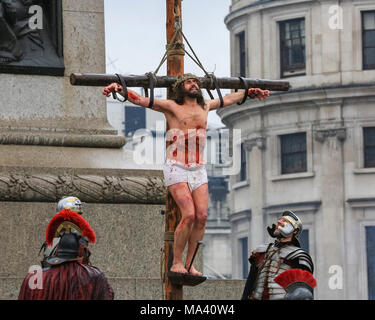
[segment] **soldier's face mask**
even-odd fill
[[[286,238],[292,235],[294,231],[294,227],[292,225],[287,219],[282,218],[280,219],[279,219],[277,227],[278,232],[277,232],[279,237],[284,237]]]

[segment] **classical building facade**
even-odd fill
[[[375,299],[374,251],[375,221],[375,2],[371,0],[333,1],[283,0],[233,0],[225,22],[231,34],[231,61],[232,75],[266,79],[279,79],[289,81],[292,88],[287,92],[273,92],[269,98],[261,102],[252,100],[243,105],[223,109],[217,112],[228,127],[241,129],[241,140],[235,148],[241,148],[241,173],[230,177],[230,219],[232,226],[232,246],[233,276],[239,278],[246,274],[245,265],[238,262],[246,258],[244,253],[269,240],[266,227],[274,222],[284,209],[291,209],[302,218],[304,225],[301,243],[309,252],[315,264],[314,274],[318,283],[315,293],[315,299]]]

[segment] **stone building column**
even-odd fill
[[[342,127],[338,128],[322,129],[315,130],[315,140],[320,144],[320,148],[317,152],[320,156],[320,173],[321,208],[317,216],[316,227],[317,225],[317,256],[315,277],[317,277],[319,286],[320,298],[337,300],[345,298],[345,280],[344,230],[345,208],[344,177],[343,143],[346,138],[346,129]]]
[[[250,195],[249,195],[251,211],[250,232],[250,249],[253,249],[264,242],[263,208],[264,206],[263,196],[264,190],[263,191],[264,182],[263,177],[264,170],[263,151],[266,147],[265,138],[261,136],[253,138],[244,141],[245,150],[249,152],[249,165],[247,167],[249,168],[250,190]]]

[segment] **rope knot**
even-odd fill
[[[168,57],[177,55],[184,56],[185,54],[185,47],[183,43],[181,42],[174,42],[176,43],[171,43],[166,45],[166,53]]]

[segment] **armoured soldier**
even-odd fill
[[[241,300],[268,300],[297,299],[313,299],[313,292],[316,282],[312,275],[314,268],[312,260],[308,253],[301,249],[298,238],[302,230],[302,223],[299,217],[295,215],[292,211],[284,211],[281,218],[277,222],[267,229],[270,236],[276,239],[274,243],[264,244],[255,249],[252,253],[249,259],[251,267]]]
[[[62,198],[57,205],[57,213],[64,209],[76,212],[82,216],[83,210],[83,203],[76,197],[72,196],[68,196]],[[55,237],[52,243],[49,247],[46,242],[44,242],[39,252],[39,255],[43,250],[43,259],[41,262],[42,267],[49,267],[47,260],[51,258],[56,255],[57,246],[60,240],[60,237]],[[72,227],[71,232],[76,234],[79,232]],[[87,243],[87,238],[86,241]]]
[[[29,273],[24,280],[19,295],[19,300],[111,300],[114,296],[113,290],[103,273],[97,268],[92,266],[90,262],[90,251],[88,247],[89,242],[94,243],[96,239],[95,233],[87,222],[80,214],[72,210],[75,207],[70,204],[68,209],[62,204],[71,203],[81,204],[77,197],[75,201],[63,200],[58,209],[62,209],[50,220],[46,232],[46,244],[51,249],[54,239],[58,239],[53,249],[52,253],[43,260],[42,284],[41,288],[30,288],[30,282],[35,274]]]

